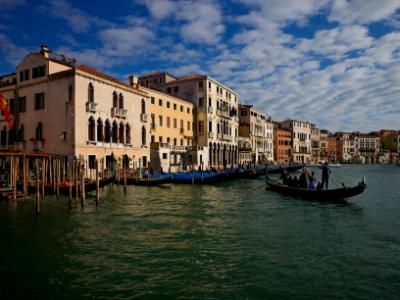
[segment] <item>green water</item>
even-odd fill
[[[106,188],[102,194],[100,206],[96,209],[93,198],[89,198],[84,210],[78,206],[69,212],[66,198],[56,199],[49,195],[41,205],[41,216],[35,217],[33,199],[26,203],[0,203],[0,299],[34,298],[39,299],[137,299],[197,298],[221,299],[400,299],[400,170],[398,166],[369,166],[345,166],[333,170],[333,176],[338,181],[355,185],[363,175],[367,177],[368,187],[365,193],[342,204],[308,202],[280,195],[266,190],[263,180],[239,180],[214,186],[171,185],[153,188],[129,186],[127,195],[116,188],[111,192]]]

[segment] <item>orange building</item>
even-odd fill
[[[274,153],[275,161],[279,164],[287,164],[291,162],[292,160],[292,133],[290,130],[277,127],[275,123],[274,130]]]
[[[336,161],[337,159],[337,154],[336,156],[337,150],[337,139],[335,135],[332,135],[330,134],[327,139],[327,152],[328,160],[332,161]]]

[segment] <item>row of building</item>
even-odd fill
[[[327,131],[318,129],[311,123],[296,120],[274,121],[263,112],[250,105],[241,104],[238,92],[207,75],[196,75],[176,77],[165,72],[158,72],[141,76],[129,75],[129,82],[123,82],[87,66],[79,65],[75,61],[54,52],[44,45],[39,52],[29,53],[16,68],[16,73],[0,76],[0,92],[7,97],[12,116],[13,128],[8,128],[4,118],[0,118],[0,142],[2,150],[31,152],[42,151],[63,156],[68,160],[80,157],[86,159],[90,168],[96,159],[103,159],[107,167],[116,159],[120,164],[130,168],[149,167],[171,171],[186,170],[193,168],[218,169],[245,164],[253,164],[303,162],[316,162],[322,160],[334,160],[351,161],[363,159],[367,162],[377,162],[383,144],[390,152],[399,153],[399,137],[397,132],[396,150],[391,140],[394,131],[376,138],[375,134],[345,133],[331,134]]]

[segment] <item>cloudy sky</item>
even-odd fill
[[[319,127],[331,130],[375,130],[381,128],[400,128],[400,0],[233,0],[229,1],[187,0],[133,0],[93,1],[51,0],[46,1],[10,0],[0,0],[0,74],[12,72],[17,64],[28,51],[38,51],[40,44],[48,44],[50,48],[76,58],[80,64],[86,64],[125,81],[130,73],[139,74],[159,70],[166,71],[178,76],[205,72],[239,92],[243,103],[252,104],[277,120],[293,118],[315,122]]]

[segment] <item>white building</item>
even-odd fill
[[[29,53],[16,68],[15,78],[0,88],[3,93],[15,106],[16,110],[13,114],[14,128],[10,130],[6,128],[4,119],[0,118],[0,127],[3,131],[1,137],[1,144],[15,150],[30,152],[40,151],[63,156],[69,159],[80,157],[89,162],[89,167],[94,167],[94,160],[104,158],[104,165],[110,164],[112,156],[120,162],[133,167],[146,166],[149,158],[148,124],[145,117],[148,95],[132,86],[104,74],[89,67],[76,65],[76,62],[49,50],[47,46],[42,46],[41,51],[37,53]]]
[[[273,124],[271,119],[269,117],[269,119],[265,121],[265,141],[266,157],[267,161],[272,162],[274,161],[274,124]]]
[[[298,163],[309,163],[311,160],[311,123],[303,121],[289,119],[281,122],[281,127],[288,129],[292,131],[293,158],[293,162]]]

